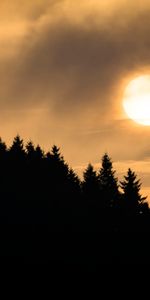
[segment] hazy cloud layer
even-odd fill
[[[97,1],[92,1],[88,0],[80,4],[80,1],[54,1],[40,1],[30,4],[24,4],[16,15],[16,19],[8,24],[4,35],[9,36],[8,42],[12,47],[8,46],[6,51],[15,53],[15,49],[17,56],[10,60],[2,74],[2,81],[10,86],[9,90],[4,88],[4,101],[10,105],[12,100],[13,106],[16,104],[22,106],[35,105],[42,101],[47,103],[49,108],[53,107],[56,113],[66,113],[65,105],[74,112],[74,109],[86,109],[97,101],[101,110],[105,107],[114,106],[115,97],[117,96],[120,81],[129,76],[133,72],[139,72],[140,68],[148,68],[150,59],[149,50],[149,39],[150,11],[148,11],[148,3],[145,7],[145,10],[135,1],[133,14],[133,5],[128,1],[122,1],[122,6],[116,1],[105,0],[102,5]],[[15,15],[19,6],[19,0],[15,6],[8,10],[9,14]],[[18,48],[13,49],[13,42],[15,47],[18,42]]]
[[[31,137],[35,142],[39,142],[45,147],[54,143],[59,144],[72,165],[85,164],[90,160],[97,163],[104,151],[108,151],[115,160],[144,159],[149,157],[149,129],[141,127],[127,120],[123,112],[121,99],[125,85],[136,75],[149,72],[150,68],[150,38],[149,34],[150,22],[150,0],[137,1],[133,0],[107,0],[103,1],[95,0],[85,0],[81,1],[69,0],[60,1],[36,0],[32,1],[16,0],[7,0],[0,3],[0,66],[0,81],[1,135],[9,141],[17,131],[26,138]]]

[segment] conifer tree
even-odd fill
[[[10,148],[9,151],[9,152],[13,158],[18,159],[16,160],[24,158],[25,154],[24,146],[23,141],[20,137],[19,135],[18,135],[14,138],[13,143]]]
[[[129,214],[135,213],[139,212],[142,208],[142,205],[144,208],[144,202],[146,199],[146,197],[142,197],[142,196],[140,193],[141,185],[140,180],[137,180],[137,175],[129,168],[126,176],[124,176],[124,181],[120,182],[120,185],[123,191],[123,195],[124,205]]]
[[[106,152],[102,158],[102,166],[99,173],[99,183],[101,196],[106,207],[112,207],[116,205],[118,200],[119,195],[118,186],[118,180],[115,176],[115,172],[113,169],[112,162],[110,158]]]
[[[36,159],[40,161],[41,160],[44,158],[44,152],[38,144],[35,149],[35,153]]]
[[[0,138],[0,155],[4,155],[2,154],[6,153],[7,149],[7,147],[5,143],[5,142],[2,141],[2,138]]]
[[[55,144],[52,148],[51,154],[50,155],[52,163],[52,167],[55,174],[56,175],[60,175],[61,179],[62,178],[64,177],[66,179],[67,179],[68,173],[69,172],[69,168],[67,164],[64,160],[63,156],[61,155],[60,150]]]
[[[77,175],[72,168],[70,168],[68,174],[68,178],[69,184],[75,192],[75,189],[77,192],[80,188],[80,181]]]
[[[32,142],[33,141],[29,141],[26,146],[26,149],[28,157],[32,158],[34,156],[35,150],[34,146]]]
[[[82,186],[83,192],[86,197],[90,197],[94,198],[98,191],[99,187],[98,177],[96,173],[96,172],[91,164],[88,164],[87,168],[83,174],[83,179]]]
[[[1,172],[2,174],[2,170],[5,168],[6,170],[6,165],[7,151],[7,147],[5,143],[5,141],[4,143],[0,137],[0,164]]]

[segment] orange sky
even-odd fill
[[[0,107],[1,111],[0,126],[0,135],[9,144],[18,132],[25,140],[31,139],[36,143],[40,143],[47,151],[54,143],[60,146],[65,157],[69,164],[77,170],[82,169],[90,162],[97,166],[104,152],[108,151],[114,162],[114,166],[118,171],[119,178],[124,174],[129,166],[134,169],[141,178],[143,183],[143,190],[146,194],[150,194],[150,127],[146,128],[136,124],[127,118],[123,110],[122,101],[124,89],[130,80],[139,75],[150,73],[150,46],[149,39],[150,17],[150,0],[106,0],[102,1],[96,0],[25,0],[5,0],[0,2],[0,83]]]

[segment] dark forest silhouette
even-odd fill
[[[102,263],[149,263],[150,239],[150,211],[146,201],[146,197],[142,197],[140,192],[141,184],[134,172],[130,168],[124,177],[123,181],[119,182],[115,175],[113,168],[112,161],[106,152],[103,156],[101,165],[97,173],[91,164],[89,164],[83,174],[83,180],[81,181],[73,170],[68,166],[60,152],[60,149],[54,145],[50,152],[45,153],[39,145],[35,147],[31,141],[25,146],[20,136],[16,136],[13,141],[12,145],[8,148],[4,142],[0,139],[0,231],[1,243],[0,252],[1,262],[17,263],[50,264],[54,267],[59,266],[81,267],[84,269],[95,270]]]

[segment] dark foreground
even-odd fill
[[[150,244],[150,236],[149,232],[93,232],[77,232],[70,230],[64,230],[62,225],[62,230],[52,232],[47,224],[32,225],[30,224],[1,224],[0,229],[0,259],[1,265],[7,264],[10,265],[20,265],[24,264],[37,265],[48,265],[52,268],[59,271],[68,269],[75,270],[79,269],[86,271],[97,271],[102,264],[149,264]]]
[[[149,264],[150,244],[150,210],[145,198],[141,196],[140,191],[141,184],[136,175],[130,168],[123,181],[119,183],[112,166],[111,160],[106,153],[102,159],[102,165],[98,172],[94,170],[93,166],[89,164],[83,175],[82,182],[75,173],[64,160],[58,148],[54,145],[51,152],[45,153],[39,146],[35,147],[31,141],[24,147],[23,140],[18,136],[14,138],[12,146],[9,149],[4,142],[0,139],[0,264],[6,266],[7,265],[43,265],[50,266],[50,270],[80,270],[93,272],[98,270],[100,266],[108,264]]]

